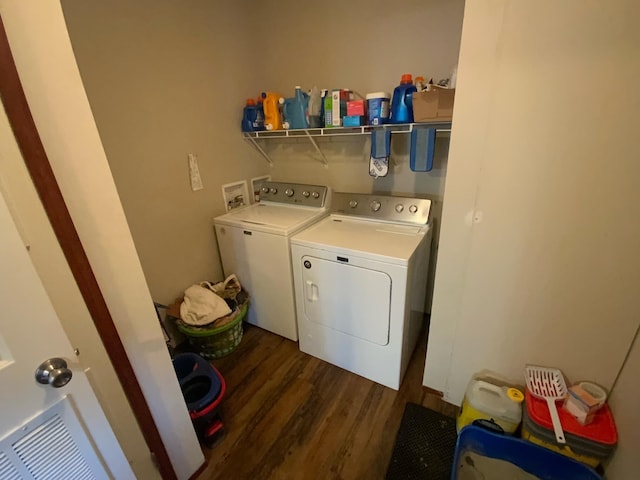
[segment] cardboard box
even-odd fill
[[[576,418],[581,425],[586,425],[592,422],[596,412],[599,410],[604,403],[606,396],[606,392],[602,391],[603,398],[596,398],[585,388],[580,384],[570,387],[564,403],[564,408]]]
[[[366,116],[354,115],[350,116],[348,115],[343,117],[343,126],[346,127],[356,127],[366,125]]]
[[[347,102],[347,116],[366,116],[366,104],[365,100],[353,100]]]
[[[347,103],[350,97],[350,91],[343,89],[336,89],[332,91],[332,126],[337,127],[342,126],[342,119],[347,113]]]
[[[324,113],[325,117],[324,120],[324,124],[325,128],[333,127],[332,117],[333,113],[333,109],[332,104],[333,98],[331,93],[327,92],[327,93],[324,99]]]
[[[437,87],[433,87],[430,91],[417,92],[413,94],[413,110],[415,122],[424,122],[441,121],[446,122],[452,120],[453,108],[454,103],[455,89],[448,89]]]
[[[180,316],[180,307],[183,301],[183,297],[180,297],[175,299],[173,303],[168,306],[167,311],[167,315],[174,318],[178,319],[182,318]]]

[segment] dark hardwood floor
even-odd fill
[[[384,478],[406,402],[419,403],[451,416],[458,410],[422,388],[422,378],[426,348],[425,333],[416,349],[401,387],[397,392],[300,352],[296,343],[246,324],[244,337],[238,349],[230,355],[212,363],[221,371],[227,383],[227,392],[223,404],[223,420],[226,432],[224,438],[212,448],[204,450],[209,464],[198,479],[380,479]]]

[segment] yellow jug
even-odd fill
[[[283,96],[279,94],[271,92],[262,92],[264,116],[265,118],[265,126],[266,130],[281,130],[283,127],[282,122],[282,118],[280,110],[279,99]]]

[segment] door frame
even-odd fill
[[[10,124],[35,188],[91,317],[121,384],[147,444],[157,463],[161,476],[165,479],[177,479],[166,449],[118,333],[60,190],[30,111],[11,51],[4,25],[0,15],[0,95]]]

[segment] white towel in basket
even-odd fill
[[[180,314],[181,318],[185,323],[196,326],[201,326],[206,325],[221,317],[231,314],[231,310],[225,301],[219,296],[207,288],[200,285],[193,285],[185,290],[184,299],[180,307]]]

